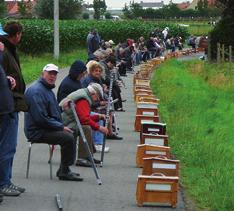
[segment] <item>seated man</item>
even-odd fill
[[[78,174],[74,173],[70,170],[69,166],[73,165],[75,159],[76,151],[76,142],[72,130],[65,126],[63,124],[60,113],[60,109],[54,94],[52,90],[55,86],[55,82],[57,77],[58,67],[53,64],[48,64],[43,68],[42,77],[33,84],[27,89],[25,94],[27,102],[29,109],[27,113],[25,113],[25,134],[28,139],[36,143],[44,143],[56,145],[61,145],[61,162],[60,167],[57,172],[57,177],[61,180],[80,181],[84,180]]]
[[[74,101],[76,106],[76,112],[81,124],[89,146],[92,155],[95,151],[92,136],[92,130],[99,131],[104,134],[108,134],[108,128],[98,125],[97,122],[101,119],[105,119],[105,115],[102,114],[90,115],[92,105],[100,101],[103,97],[103,90],[100,84],[95,83],[91,83],[87,88],[80,89],[74,92],[69,95],[63,100],[59,104],[65,112],[62,113],[62,117],[65,125],[73,130],[77,134],[79,133],[75,119],[73,114],[71,110],[68,106],[68,101]],[[86,150],[83,142],[80,136],[79,141],[78,159],[76,165],[81,166],[88,167],[92,167],[89,157],[89,155]],[[94,159],[95,164],[100,164],[99,160]]]

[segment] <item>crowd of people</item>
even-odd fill
[[[96,152],[101,152],[104,138],[120,140],[124,138],[118,135],[118,129],[115,128],[116,120],[114,116],[114,112],[124,112],[123,104],[126,100],[122,99],[121,90],[125,85],[121,77],[127,76],[127,73],[133,73],[133,67],[154,57],[162,55],[165,49],[170,49],[173,51],[177,48],[182,48],[182,42],[180,37],[168,37],[169,29],[167,26],[162,32],[157,29],[150,34],[149,39],[145,40],[142,36],[136,42],[132,39],[120,42],[114,47],[115,43],[111,40],[107,41],[102,40],[96,29],[91,30],[87,37],[87,46],[88,58],[86,64],[78,59],[71,66],[68,74],[61,82],[56,96],[53,91],[59,70],[57,66],[53,64],[48,64],[43,67],[41,77],[27,88],[24,81],[17,51],[17,45],[21,39],[23,28],[19,22],[12,21],[5,24],[4,29],[0,24],[0,97],[1,101],[0,106],[0,201],[2,201],[4,196],[20,196],[26,189],[12,183],[12,167],[17,144],[18,128],[19,121],[18,116],[19,112],[25,112],[24,125],[24,132],[29,142],[36,143],[46,143],[52,145],[60,145],[61,149],[61,159],[59,168],[56,174],[60,180],[79,181],[83,180],[79,173],[71,171],[70,166],[74,164],[78,166],[92,167],[90,157],[86,150],[82,139],[79,135],[75,119],[70,107],[70,102],[74,102],[77,115],[80,121],[92,155]],[[110,108],[108,125],[105,124],[106,116],[108,108]],[[100,164],[100,160],[94,159],[95,164]],[[107,145],[104,149],[107,153],[110,149]]]

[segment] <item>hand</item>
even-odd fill
[[[100,105],[103,106],[107,105],[108,103],[108,101],[100,101]]]
[[[69,128],[65,126],[63,130],[66,132],[73,133],[75,132]]]
[[[0,51],[4,51],[4,45],[1,41],[0,44]]]
[[[108,131],[107,127],[100,126],[99,129],[99,131],[106,135],[107,135],[109,131]]]
[[[106,115],[104,114],[99,114],[99,119],[102,120],[100,119],[105,120],[106,119]]]
[[[16,86],[16,82],[14,78],[10,76],[7,76],[7,78],[10,82],[11,86],[11,90],[13,90]]]
[[[65,101],[62,107],[63,111],[67,110],[68,108],[69,110],[69,105],[71,101],[72,100],[67,99],[69,100]]]

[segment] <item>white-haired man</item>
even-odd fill
[[[68,106],[69,101],[75,101],[76,111],[77,115],[80,121],[90,149],[92,155],[96,151],[93,143],[92,134],[92,130],[99,131],[104,134],[108,134],[108,128],[101,126],[97,123],[100,119],[105,119],[105,115],[101,114],[90,115],[91,110],[91,106],[95,103],[99,102],[103,97],[103,90],[100,84],[95,83],[91,83],[87,88],[80,89],[70,94],[65,99],[60,102],[60,106],[62,107],[64,111],[62,114],[62,118],[65,125],[70,128],[78,134],[77,127],[75,120],[70,108]],[[80,166],[89,167],[93,167],[89,159],[89,155],[86,150],[81,137],[80,136],[79,141],[78,157],[76,165]],[[94,159],[95,164],[100,164],[99,160]]]

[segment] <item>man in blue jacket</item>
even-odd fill
[[[44,143],[56,145],[61,145],[61,162],[60,167],[57,172],[57,177],[61,180],[80,181],[84,180],[75,173],[70,170],[69,166],[73,165],[75,160],[76,154],[76,142],[72,130],[64,126],[61,118],[60,109],[57,102],[55,95],[52,90],[55,86],[55,82],[57,77],[58,69],[57,65],[51,64],[47,64],[43,69],[42,77],[38,80],[31,86],[27,89],[25,94],[27,102],[29,109],[25,114],[25,134],[28,139],[36,143]]]

